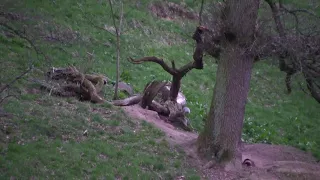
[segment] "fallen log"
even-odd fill
[[[179,92],[177,100],[175,101],[170,100],[169,96],[170,96],[170,82],[154,81],[147,83],[141,96],[140,94],[124,99],[112,101],[112,104],[118,106],[128,106],[136,104],[140,104],[140,107],[155,111],[160,115],[168,117],[168,121],[173,124],[185,130],[190,131],[192,130],[192,128],[186,115],[186,114],[190,113],[190,108],[186,107],[186,103],[185,96],[180,92]]]

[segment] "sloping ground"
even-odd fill
[[[143,109],[138,105],[134,105],[132,106],[124,106],[123,109],[130,115],[135,118],[143,119],[144,120],[155,125],[158,128],[165,132],[168,141],[174,144],[181,145],[186,144],[191,141],[192,141],[197,138],[197,134],[191,132],[187,132],[179,130],[178,130],[172,125],[164,121],[159,117],[157,112],[144,109]]]
[[[202,172],[202,177],[212,179],[254,179],[258,180],[281,179],[297,179],[315,180],[320,178],[320,165],[313,156],[295,148],[287,146],[262,144],[245,144],[242,150],[242,161],[244,162],[249,159],[251,163],[249,167],[244,163],[241,168],[234,169],[230,171],[219,167],[218,166],[202,160],[197,156],[196,149],[196,142],[198,134],[179,130],[161,119],[156,112],[144,109],[137,105],[133,106],[122,107],[126,113],[132,117],[145,120],[161,130],[165,133],[167,141],[172,145],[177,146],[183,150],[186,154],[190,163]]]
[[[77,3],[70,1],[25,1],[5,0],[0,8],[2,21],[4,16],[8,18],[9,25],[26,34],[45,55],[37,55],[26,41],[5,31],[5,28],[1,27],[0,48],[2,56],[0,60],[0,78],[3,83],[9,82],[26,70],[31,62],[39,69],[45,72],[50,66],[65,67],[71,64],[75,66],[85,73],[95,73],[104,74],[112,80],[115,80],[115,36],[102,29],[112,29],[112,20],[108,5],[105,1],[96,2],[87,0]],[[303,83],[299,82],[299,76],[294,78],[293,91],[291,95],[286,95],[284,82],[285,76],[275,67],[277,63],[270,61],[263,61],[255,64],[252,76],[251,87],[246,108],[243,137],[246,142],[258,142],[291,145],[313,153],[320,158],[320,146],[319,129],[313,124],[320,124],[319,111],[320,105],[309,96],[301,91],[300,86],[305,87]],[[161,80],[170,80],[170,76],[155,64],[149,64],[135,65],[128,63],[125,59],[129,57],[137,58],[145,56],[156,56],[168,62],[175,60],[177,68],[191,60],[194,42],[190,37],[195,29],[196,21],[182,20],[166,21],[153,16],[148,8],[152,2],[139,0],[123,4],[126,14],[123,25],[124,31],[122,39],[121,79],[131,84],[136,92],[141,92],[146,83],[154,79]],[[215,78],[216,66],[210,57],[205,56],[204,69],[200,71],[194,70],[187,74],[182,81],[182,91],[187,96],[188,106],[191,110],[190,118],[193,127],[200,131],[204,124],[204,120],[209,107]],[[112,100],[112,91],[105,91],[105,100]],[[119,10],[119,4],[115,4],[115,9]],[[37,74],[34,70],[31,75]]]
[[[0,116],[0,179],[124,179],[174,179],[183,175],[189,179],[199,179],[198,173],[187,164],[184,154],[169,146],[167,142],[163,140],[164,134],[143,121],[136,121],[125,115],[120,109],[113,107],[107,103],[98,105],[80,102],[72,98],[59,98],[37,93],[35,94],[25,93],[20,100],[8,100],[3,109],[9,116]]]
[[[107,104],[97,105],[79,102],[73,99],[56,98],[40,93],[35,85],[29,82],[28,78],[43,77],[43,73],[51,67],[65,67],[73,64],[83,72],[104,74],[111,79],[115,79],[115,38],[112,34],[112,20],[107,1],[82,0],[76,3],[70,0],[60,1],[30,1],[2,0],[0,7],[0,19],[30,38],[43,54],[36,54],[29,43],[0,26],[0,86],[13,80],[28,68],[31,62],[35,68],[11,87],[10,94],[19,98],[8,98],[1,106],[0,113],[6,117],[0,117],[0,179],[19,178],[47,179],[60,177],[64,179],[98,179],[125,179],[130,177],[137,179],[173,179],[184,175],[188,179],[199,179],[196,172],[187,164],[186,159],[197,165],[207,177],[233,177],[237,179],[242,178],[241,172],[229,172],[213,170],[217,167],[202,168],[202,163],[195,155],[194,143],[196,135],[172,130],[168,124],[161,124],[172,134],[168,141],[179,144],[187,150],[187,156],[168,145],[163,139],[163,133],[142,121],[133,121],[121,112]],[[294,84],[293,93],[289,96],[284,93],[284,76],[274,67],[272,62],[259,62],[254,68],[250,93],[247,104],[243,138],[248,142],[259,142],[292,145],[320,156],[320,147],[319,128],[314,124],[320,124],[319,111],[319,104],[300,90],[300,84]],[[169,76],[156,64],[133,65],[124,60],[130,56],[134,58],[146,56],[158,56],[169,62],[174,59],[178,67],[192,59],[193,43],[190,37],[196,26],[195,21],[183,20],[168,21],[153,17],[148,8],[151,0],[131,0],[124,4],[125,16],[122,43],[121,79],[133,85],[135,92],[141,91],[147,82],[154,79],[161,80],[171,80]],[[192,71],[182,80],[182,89],[187,98],[188,106],[191,110],[190,119],[193,126],[200,132],[210,103],[215,78],[216,66],[211,58],[205,56],[205,68],[201,71]],[[262,151],[253,149],[248,155],[261,167],[251,168],[242,177],[249,177],[252,168],[253,179],[260,179],[263,174],[270,175],[265,168],[270,168],[267,156],[263,157]],[[111,100],[113,91],[108,86],[104,91],[106,100]],[[287,158],[279,167],[286,163],[293,167],[292,159]],[[119,13],[119,4],[115,4],[115,11]],[[282,177],[273,172],[272,177]],[[146,119],[145,115],[139,115]],[[111,33],[104,30],[109,29]]]

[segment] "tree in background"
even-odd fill
[[[291,93],[291,77],[297,73],[301,73],[306,81],[307,87],[311,95],[316,101],[320,103],[320,25],[319,27],[320,17],[308,10],[304,9],[289,9],[284,5],[282,0],[265,0],[271,10],[275,26],[275,30],[278,34],[278,36],[273,37],[273,50],[271,54],[270,47],[267,52],[279,59],[279,69],[287,74],[285,81],[288,94]],[[284,22],[291,22],[294,26]]]

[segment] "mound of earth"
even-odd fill
[[[244,144],[242,151],[242,167],[230,170],[228,170],[212,163],[199,158],[196,152],[196,145],[198,134],[193,132],[188,132],[177,129],[172,125],[161,119],[158,114],[154,111],[144,109],[137,105],[132,106],[127,106],[123,107],[124,111],[131,117],[144,120],[152,124],[164,132],[167,140],[170,144],[178,147],[185,152],[189,159],[190,164],[196,167],[201,174],[203,179],[220,179],[222,180],[233,179],[268,180],[287,180],[296,179],[315,180],[320,179],[320,165],[315,158],[305,152],[292,147],[280,145],[258,144]]]

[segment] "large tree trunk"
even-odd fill
[[[255,24],[257,17],[257,12],[259,4],[259,0],[227,0],[224,12],[223,19],[225,26],[224,33],[226,37],[222,44],[222,52],[219,61],[215,88],[210,110],[204,130],[200,135],[198,140],[199,150],[200,154],[207,158],[215,157],[218,162],[228,162],[236,158],[235,157],[241,136],[245,109],[245,105],[248,93],[252,67],[254,62],[254,56],[250,51],[254,41]]]
[[[219,160],[228,160],[233,157],[239,141],[241,137],[243,121],[244,117],[245,105],[249,89],[249,85],[253,61],[252,57],[244,56],[246,55],[239,56],[243,51],[242,49],[234,47],[230,45],[228,52],[221,54],[221,60],[219,63],[217,74],[216,83],[214,91],[214,95],[205,128],[199,138],[199,146],[202,153],[215,157]]]

